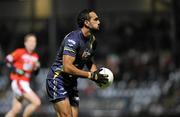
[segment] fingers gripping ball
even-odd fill
[[[97,83],[97,84],[100,88],[104,88],[103,89],[108,87],[113,83],[114,77],[112,71],[110,69],[103,67],[104,68],[100,68],[103,69],[98,73],[102,74],[106,74],[109,76],[107,77],[108,81],[105,83]]]

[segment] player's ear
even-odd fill
[[[87,20],[86,19],[84,23],[86,27],[89,27],[89,23],[91,23]]]

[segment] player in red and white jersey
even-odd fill
[[[10,79],[12,80],[11,85],[12,89],[14,93],[13,101],[12,102],[12,106],[11,110],[7,113],[5,117],[14,117],[21,111],[22,107],[22,102],[24,98],[30,102],[29,105],[27,105],[23,113],[23,117],[28,117],[39,107],[41,103],[40,99],[37,95],[30,87],[30,82],[32,73],[38,71],[40,67],[39,58],[38,54],[34,52],[34,51],[36,47],[37,40],[35,35],[33,34],[29,34],[25,36],[24,40],[24,44],[25,48],[21,48],[17,49],[10,54],[6,56],[7,65],[11,70]]]

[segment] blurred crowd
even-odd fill
[[[106,90],[99,89],[96,85],[88,81],[80,80],[79,87],[82,100],[81,104],[82,112],[80,113],[85,113],[87,108],[92,109],[95,107],[94,111],[98,109],[101,110],[99,116],[109,110],[118,115],[131,113],[139,114],[140,112],[144,112],[156,114],[162,114],[166,112],[180,113],[179,107],[180,107],[179,97],[180,84],[179,86],[180,76],[178,55],[174,53],[173,46],[179,46],[179,44],[173,45],[170,32],[171,32],[170,23],[168,16],[160,15],[154,19],[150,16],[144,16],[139,14],[136,16],[123,16],[119,17],[115,14],[105,14],[102,24],[101,32],[97,33],[98,46],[95,58],[99,67],[102,66],[109,68],[113,71],[115,79],[114,84]],[[33,80],[34,87],[43,101],[43,109],[39,110],[39,112],[52,112],[46,100],[44,82],[47,68],[50,64],[50,60],[46,57],[50,55],[48,45],[48,21],[43,20],[39,22],[42,26],[34,31],[38,38],[38,44],[37,51],[40,55],[40,59],[42,68],[38,76],[37,80]],[[9,23],[9,21],[4,21],[0,23],[0,62],[2,62],[5,56],[14,49],[18,47],[23,47],[23,37],[27,32],[19,29],[21,24],[17,21],[13,23]],[[6,112],[10,102],[1,103],[6,99],[7,94],[10,94],[10,86],[8,78],[8,72],[3,69],[7,69],[0,63],[0,105],[3,104]],[[76,26],[71,22],[73,17],[64,17],[66,18],[57,20],[57,45],[55,45],[57,49],[64,36]],[[7,91],[4,87],[9,87]],[[17,30],[14,32],[14,26]],[[109,105],[108,107],[100,105]],[[99,115],[91,115],[95,117]],[[89,103],[88,107],[85,105]],[[40,85],[34,85],[36,84],[42,84]],[[1,108],[1,112],[3,112]]]

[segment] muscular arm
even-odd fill
[[[93,72],[97,70],[97,68],[95,64],[92,64],[90,71]]]
[[[73,63],[75,60],[75,58],[71,56],[67,55],[63,55],[63,68],[64,72],[75,75],[82,77],[88,78],[89,76],[90,78],[91,73],[83,70],[78,69],[77,67],[73,65]]]

